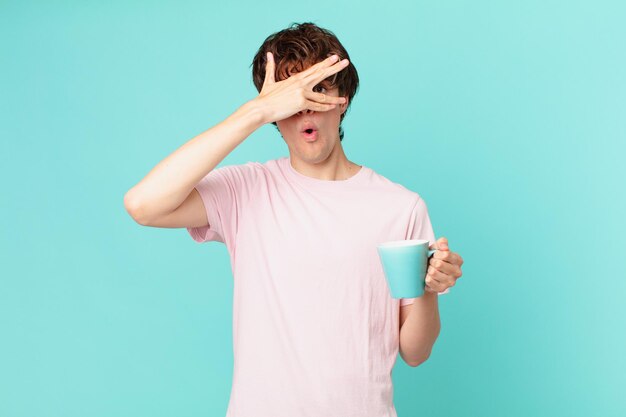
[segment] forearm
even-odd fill
[[[429,357],[435,342],[439,334],[441,328],[438,307],[438,294],[429,292],[425,292],[422,296],[415,299],[410,312],[403,324],[400,331],[400,355],[409,365],[416,366],[423,362]]]
[[[241,106],[227,118],[213,127],[194,137],[160,162],[136,185],[127,192],[124,198],[124,202],[127,209],[137,221],[146,221],[153,217],[169,213],[175,210],[188,196],[198,182],[218,165],[229,153],[248,137],[251,133],[264,124],[260,109],[253,100]]]

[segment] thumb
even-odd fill
[[[267,52],[266,55],[266,64],[265,83],[267,84],[274,83],[275,81],[274,73],[275,71],[275,66],[273,54],[271,52]]]
[[[430,245],[429,249],[444,250],[449,250],[448,242],[447,238],[443,237],[441,237],[434,243]]]

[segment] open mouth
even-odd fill
[[[311,142],[316,140],[317,138],[317,130],[310,128],[311,129],[307,129],[302,132],[304,138],[307,142]]]

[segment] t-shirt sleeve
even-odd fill
[[[203,202],[209,225],[198,227],[188,227],[187,231],[194,240],[199,243],[210,241],[216,241],[224,243],[229,247],[234,243],[243,209],[249,199],[254,186],[255,176],[256,171],[253,162],[241,165],[233,165],[216,168],[203,177],[195,187]]]
[[[413,209],[409,222],[408,233],[407,239],[423,239],[429,241],[429,246],[436,241],[435,236],[428,212],[427,206],[424,200],[420,196],[418,199]],[[416,298],[403,298],[399,301],[401,306],[412,304]],[[438,294],[444,294],[448,292],[448,290],[445,291]]]

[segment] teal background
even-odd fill
[[[4,417],[225,416],[232,378],[232,278],[227,250],[220,243],[197,244],[184,231],[141,227],[125,211],[122,196],[160,161],[192,137],[213,126],[257,94],[251,80],[251,59],[265,37],[295,22],[312,21],[337,33],[361,76],[361,87],[345,120],[344,148],[348,157],[419,193],[427,202],[436,235],[448,237],[451,249],[464,257],[463,275],[450,293],[440,297],[442,330],[429,361],[413,369],[398,359],[393,373],[398,416],[626,416],[626,349],[624,248],[626,103],[625,3],[620,1],[522,1],[321,2],[88,2],[84,1],[0,2],[1,265],[0,312],[0,415]],[[288,149],[273,126],[267,124],[253,134],[219,165],[264,161],[287,155]]]

